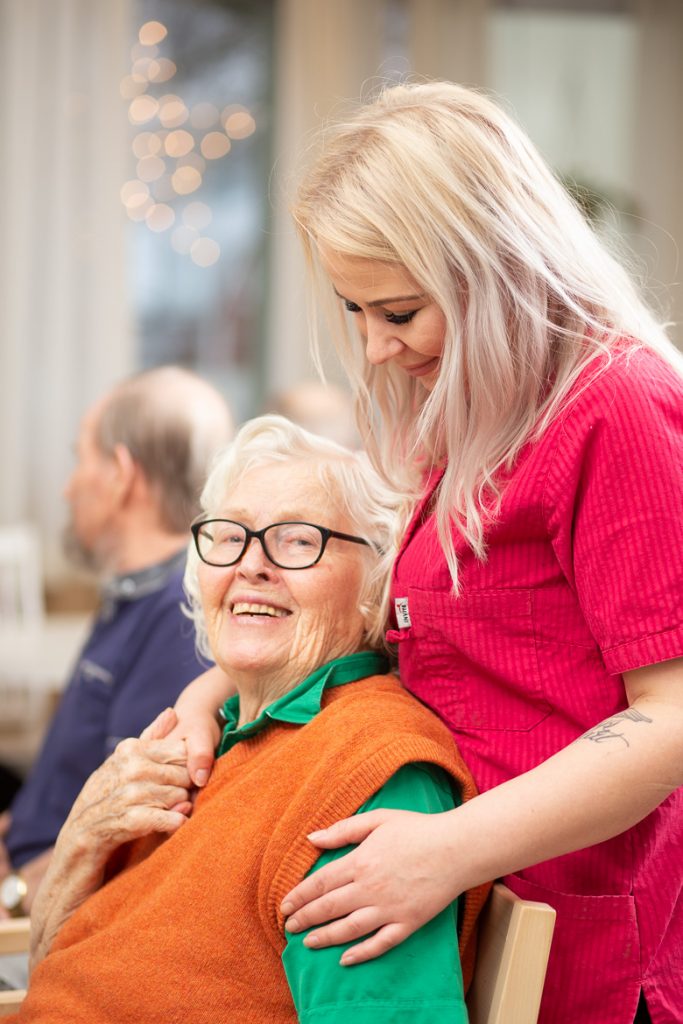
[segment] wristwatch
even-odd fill
[[[0,884],[0,905],[9,913],[10,917],[18,917],[25,916],[26,912],[23,905],[23,901],[27,894],[28,888],[26,881],[20,874],[13,872],[6,876]]]

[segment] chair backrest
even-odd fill
[[[520,899],[501,883],[495,883],[479,924],[477,957],[474,974],[467,999],[470,1024],[536,1024],[541,1000],[556,914],[550,905]]]
[[[10,526],[0,526],[0,620],[5,623],[15,622],[19,625],[38,626],[42,624],[44,613],[42,586],[42,572],[38,534],[29,524],[18,524]]]
[[[27,952],[29,947],[30,921],[28,917],[0,921],[0,956],[10,954]],[[26,990],[12,990],[10,991],[0,991],[0,1017],[10,1015],[18,1010],[26,994]]]

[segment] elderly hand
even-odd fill
[[[172,833],[182,825],[191,811],[190,789],[191,783],[186,763],[187,755],[184,742],[168,739],[147,740],[127,738],[118,745],[113,755],[89,778],[75,803],[58,839],[58,848],[68,844],[104,863],[111,852],[121,844],[153,832]]]
[[[191,809],[189,777],[185,744],[179,741],[126,739],[120,743],[110,758],[89,778],[74,805],[59,835],[50,864],[33,904],[31,942],[31,970],[43,958],[60,928],[84,901],[101,886],[106,863],[111,853],[121,844],[154,832],[172,834],[186,821]]]

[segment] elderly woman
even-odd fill
[[[340,950],[313,950],[285,930],[280,904],[287,890],[337,853],[319,854],[306,835],[360,809],[392,808],[431,813],[452,810],[455,792],[468,799],[474,790],[446,728],[397,684],[381,651],[388,573],[400,524],[400,504],[362,457],[312,435],[278,417],[264,417],[245,426],[214,468],[202,497],[204,516],[193,528],[195,545],[189,556],[186,584],[202,650],[209,650],[238,689],[223,709],[225,722],[216,769],[189,816],[189,784],[183,743],[168,740],[126,741],[85,786],[60,836],[53,862],[35,905],[32,941],[32,983],[17,1020],[47,1022],[221,1022],[347,1021],[352,1012],[356,1021],[466,1021],[454,904],[388,956],[348,971],[339,966]],[[460,947],[467,953],[472,923],[484,891],[466,897],[460,916]]]

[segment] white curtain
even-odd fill
[[[48,573],[60,573],[59,535],[64,516],[60,492],[71,463],[70,447],[84,408],[114,381],[134,368],[135,357],[129,320],[125,274],[125,218],[119,197],[120,186],[130,175],[127,110],[117,87],[129,61],[131,0],[0,0],[0,241],[0,525],[28,519],[40,527]]]

